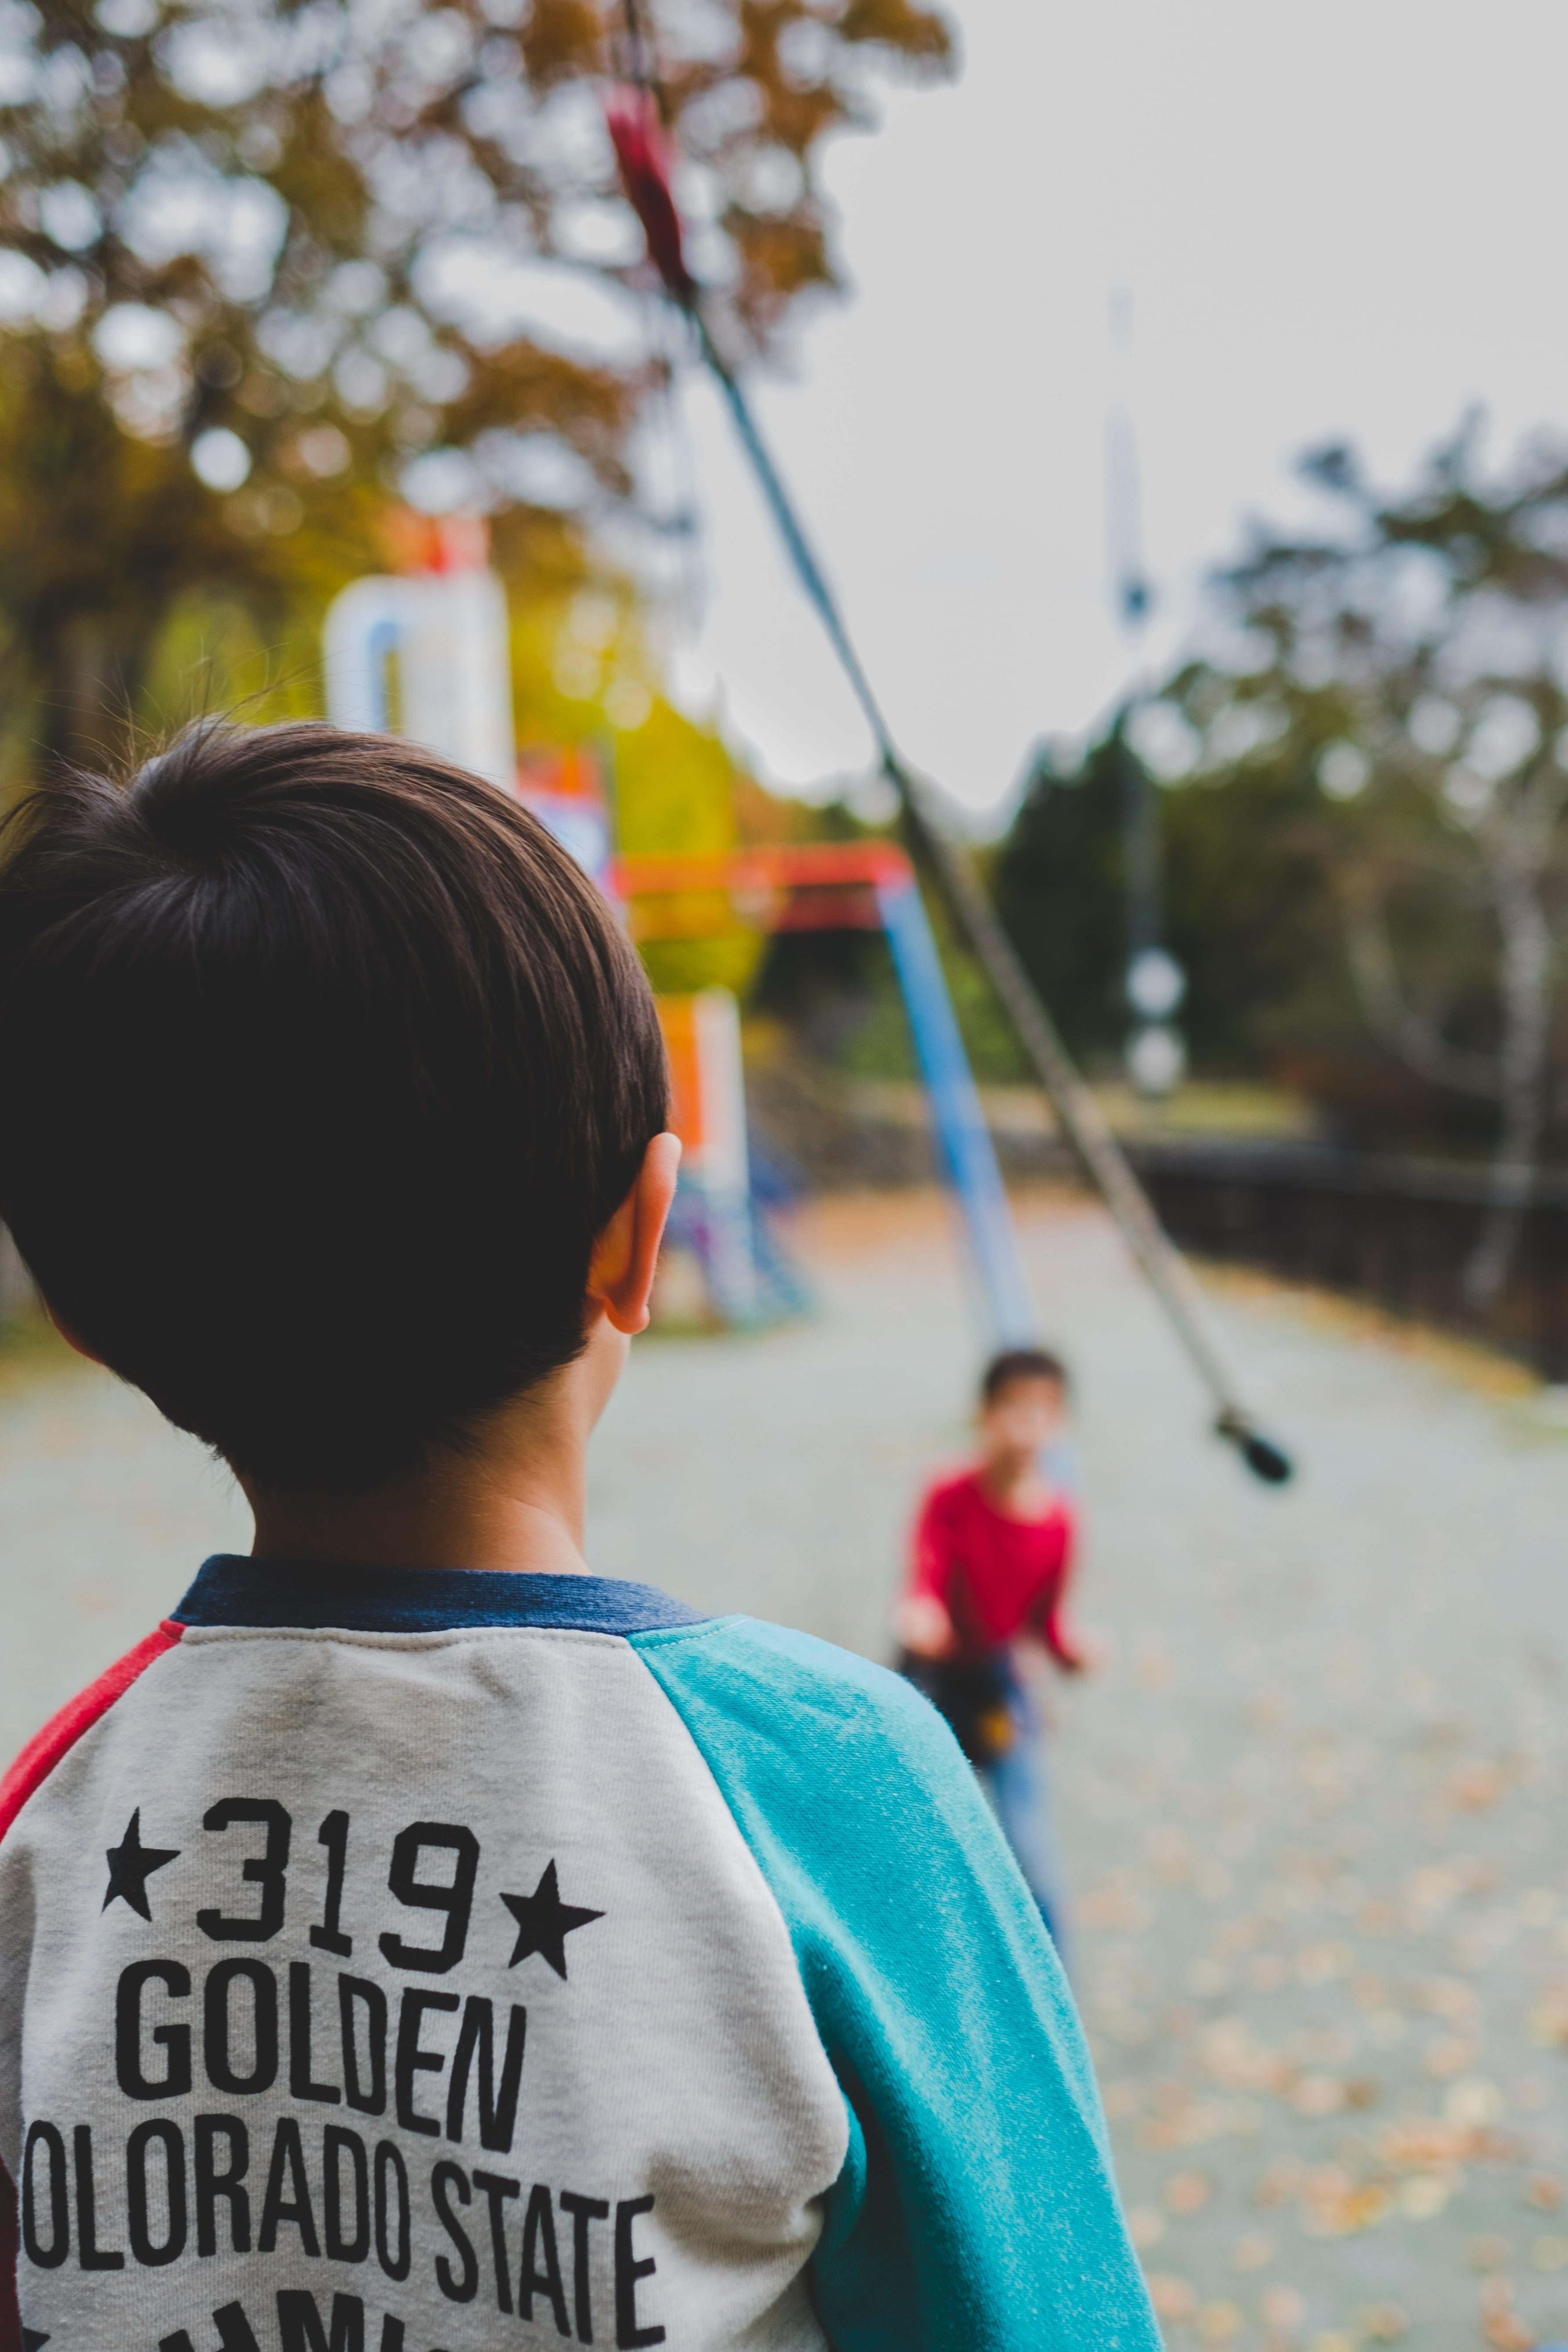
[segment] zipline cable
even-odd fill
[[[668,294],[691,323],[701,356],[718,385],[804,592],[816,613],[874,738],[881,771],[898,797],[911,847],[935,877],[949,909],[984,971],[1068,1138],[1142,1270],[1215,1407],[1215,1432],[1236,1446],[1249,1468],[1265,1483],[1280,1484],[1292,1475],[1291,1458],[1257,1426],[1209,1333],[1201,1293],[1184,1260],[1170,1241],[1093,1092],[1084,1081],[967,860],[931,808],[931,788],[910,770],[900,752],[827,580],[734,370],[713,338],[698,286],[686,263],[681,227],[661,150],[660,131],[670,111],[654,72],[637,0],[626,0],[632,86],[606,102],[606,117],[626,193],[643,226],[649,256]]]

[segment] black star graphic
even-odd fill
[[[21,2331],[24,2352],[42,2352],[42,2347],[51,2340],[49,2333],[28,2328],[24,2326]]]
[[[146,1890],[146,1880],[151,1874],[177,1858],[179,1850],[163,1850],[142,1847],[140,1834],[140,1808],[132,1813],[121,1846],[108,1851],[106,1856],[110,1868],[109,1882],[102,1906],[105,1911],[115,1898],[121,1898],[145,1920],[152,1920]]]
[[[555,1860],[550,1860],[532,1895],[501,1894],[500,1899],[518,1922],[519,1935],[509,1966],[514,1966],[531,1954],[538,1952],[563,1981],[567,1976],[563,1939],[568,1934],[605,1915],[601,1911],[566,1905],[560,1898]]]

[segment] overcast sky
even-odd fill
[[[1289,465],[1304,446],[1346,434],[1393,482],[1476,400],[1487,404],[1500,456],[1533,426],[1568,423],[1564,175],[1568,8],[1549,0],[1317,0],[1310,9],[1268,0],[958,0],[963,68],[952,88],[895,90],[878,134],[839,142],[827,167],[851,293],[799,333],[794,381],[759,386],[760,409],[822,547],[894,726],[909,755],[977,811],[1005,796],[1038,737],[1085,730],[1116,696],[1131,667],[1107,595],[1105,438],[1114,378],[1110,299],[1125,287],[1132,302],[1131,400],[1140,442],[1146,561],[1161,600],[1150,651],[1158,659],[1190,626],[1204,571],[1233,547],[1248,514],[1306,512]],[[685,402],[704,525],[705,620],[678,652],[679,688],[694,709],[715,707],[773,782],[803,785],[866,762],[867,735],[790,578],[711,394],[696,384]]]

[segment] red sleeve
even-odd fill
[[[56,1714],[20,1753],[0,1780],[0,1839],[5,1836],[25,1804],[76,1744],[155,1661],[179,1643],[185,1628],[181,1622],[168,1619]]]
[[[946,1605],[955,1562],[949,1486],[943,1482],[929,1488],[921,1507],[912,1537],[910,1569],[908,1590],[911,1595],[933,1597]]]
[[[64,1707],[34,1737],[0,1780],[0,1839],[5,1836],[23,1807],[79,1739],[92,1728],[148,1667],[179,1643],[185,1628],[174,1620],[163,1622]],[[27,2337],[21,2326],[17,2281],[18,2244],[18,2189],[4,2162],[0,2162],[0,2352],[23,2352]],[[48,2340],[35,2335],[34,2345]]]
[[[1077,1528],[1071,1512],[1065,1504],[1060,1506],[1060,1556],[1058,1569],[1047,1586],[1036,1618],[1039,1635],[1053,1658],[1070,1672],[1082,1664],[1081,1656],[1064,1633],[1061,1621],[1075,1556]]]

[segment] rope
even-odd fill
[[[636,0],[624,0],[632,76],[640,103],[611,102],[605,110],[626,194],[643,224],[651,257],[671,299],[690,320],[702,357],[719,385],[803,591],[817,614],[874,738],[881,770],[897,794],[910,843],[934,877],[954,921],[985,971],[1064,1132],[1121,1233],[1214,1404],[1215,1433],[1236,1445],[1249,1468],[1266,1483],[1282,1483],[1293,1474],[1289,1455],[1258,1430],[1210,1334],[1201,1294],[1188,1266],[1165,1234],[1152,1203],[965,858],[935,816],[929,789],[903,761],[831,588],[740,382],[711,334],[699,287],[686,265],[679,216],[660,150],[660,135],[672,116]]]

